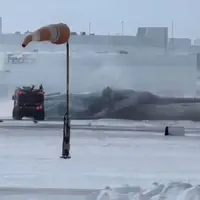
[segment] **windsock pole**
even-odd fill
[[[70,98],[70,83],[69,76],[70,78],[69,71],[69,44],[67,41],[66,48],[66,112],[64,116],[64,122],[63,133],[62,150],[62,154],[61,158],[66,159],[67,159],[71,158],[70,153],[70,138],[71,134],[70,133],[71,129],[70,124],[70,115],[69,117],[70,111],[70,104],[69,106],[70,101],[69,96]]]
[[[66,112],[64,116],[63,134],[62,143],[62,153],[61,158],[67,159],[70,158],[70,129],[69,102],[69,95],[70,97],[69,88],[70,90],[69,83],[70,83],[69,78],[69,43],[68,43],[70,36],[70,31],[69,27],[65,24],[61,23],[57,24],[51,24],[47,26],[42,27],[33,32],[25,37],[22,43],[22,47],[26,47],[27,45],[33,41],[37,41],[41,42],[48,41],[52,43],[57,45],[66,44],[66,95]]]

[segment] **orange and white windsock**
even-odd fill
[[[22,47],[26,47],[27,45],[33,41],[48,41],[54,44],[58,44],[56,45],[67,43],[70,37],[70,31],[69,27],[65,24],[61,23],[57,24],[51,24],[47,26],[42,27],[33,32],[25,37],[22,44]]]

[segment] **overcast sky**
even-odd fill
[[[91,21],[91,31],[97,33],[103,34],[114,33],[121,33],[121,21],[124,21],[124,34],[130,34],[135,35],[138,26],[166,26],[170,27],[170,35],[171,33],[171,22],[174,20],[175,31],[174,32],[175,36],[183,37],[200,38],[200,0],[47,0],[2,0],[0,8],[0,12],[3,19],[3,32],[25,31],[30,30],[31,31],[43,25],[56,22],[63,22],[68,23],[73,31],[88,31],[89,23]]]

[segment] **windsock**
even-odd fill
[[[23,43],[22,42],[22,47],[26,47],[27,45],[33,41],[48,41],[54,44],[58,44],[56,45],[67,43],[70,37],[70,31],[69,27],[65,24],[61,23],[58,24],[51,24],[47,26],[42,27],[33,32],[25,37]]]

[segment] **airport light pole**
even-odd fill
[[[171,38],[172,36],[171,40],[172,50],[174,50],[174,21],[172,19],[171,30]]]
[[[92,34],[91,33],[91,22],[89,22],[88,29],[88,35]]]
[[[124,21],[122,21],[121,24],[121,33],[123,37],[124,34]]]

